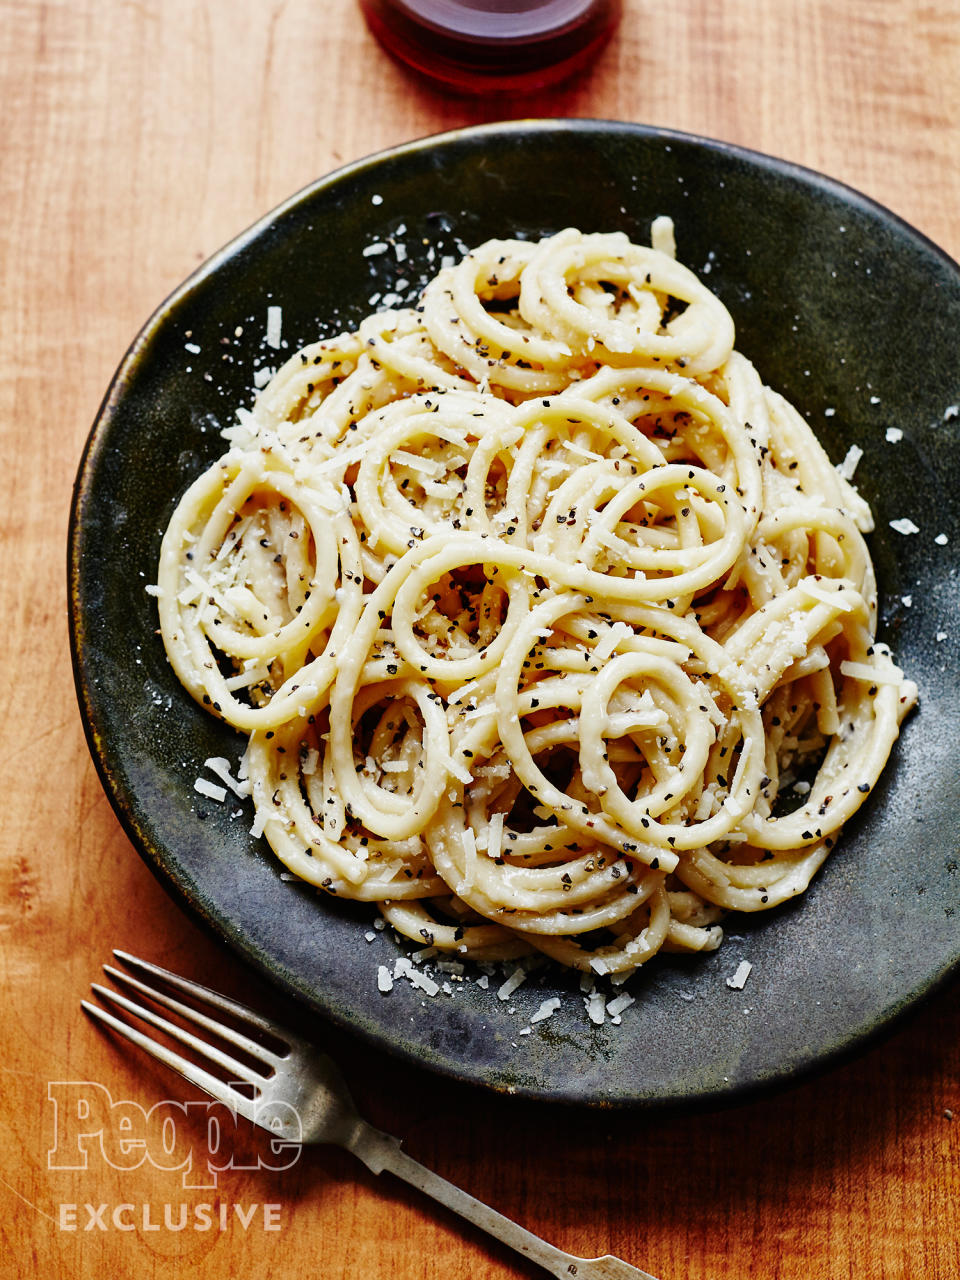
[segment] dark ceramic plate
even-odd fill
[[[701,139],[619,123],[545,121],[483,127],[421,141],[345,168],[293,197],[200,268],[155,314],[132,345],[107,394],[79,469],[70,537],[70,604],[76,680],[90,747],[111,801],[138,851],[174,894],[244,958],[316,1009],[379,1046],[456,1078],[543,1099],[640,1105],[722,1100],[788,1081],[861,1045],[943,980],[960,962],[958,596],[960,385],[960,268],[890,212],[837,183],[785,163]],[[376,967],[398,953],[389,934],[366,941],[372,914],[284,881],[269,849],[249,836],[250,815],[197,796],[192,785],[209,755],[239,756],[242,742],[184,695],[166,663],[146,585],[154,581],[160,537],[179,492],[224,447],[218,431],[250,399],[254,366],[278,355],[263,344],[267,306],[280,304],[288,349],[357,322],[391,291],[410,301],[441,258],[492,236],[538,236],[572,224],[586,231],[620,229],[644,243],[652,216],[674,217],[681,255],[723,298],[737,322],[738,344],[768,381],[802,408],[836,462],[853,442],[865,450],[855,478],[877,516],[871,544],[882,593],[882,634],[921,689],[922,707],[908,722],[883,779],[806,896],[763,918],[730,919],[722,950],[704,957],[659,958],[631,984],[636,1000],[619,1025],[591,1026],[574,981],[550,971],[526,983],[506,1004],[471,981],[431,1000],[403,981],[387,997],[377,992]],[[562,995],[561,1010],[521,1037],[531,1015],[553,992]],[[363,254],[364,247],[391,235],[408,253]],[[743,958],[754,966],[742,992],[725,985]],[[902,536],[889,523],[905,516],[921,531]],[[888,426],[904,432],[897,444],[886,440]]]

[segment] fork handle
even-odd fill
[[[587,1260],[560,1250],[430,1170],[403,1152],[397,1139],[361,1121],[345,1145],[376,1175],[386,1169],[562,1280],[656,1280],[651,1275],[611,1255]]]

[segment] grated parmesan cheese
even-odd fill
[[[526,979],[526,973],[521,966],[517,965],[513,970],[507,979],[500,987],[497,992],[497,996],[502,1001],[508,1000],[513,993],[521,986]]]
[[[280,347],[281,343],[282,321],[282,307],[273,305],[267,307],[267,318],[266,341],[269,346],[276,349]]]
[[[197,777],[194,782],[194,790],[200,794],[221,803],[226,799],[228,789],[210,782],[202,777]]]
[[[853,606],[843,598],[839,592],[830,593],[807,581],[803,581],[799,585],[806,595],[843,612],[853,612]]]
[[[610,1001],[606,1005],[606,1013],[612,1017],[618,1017],[627,1008],[635,1002],[635,998],[627,993],[623,993]]]
[[[530,1018],[530,1023],[534,1024],[544,1020],[550,1017],[560,1008],[561,1000],[557,997],[552,997],[542,1002],[538,1009]]]
[[[618,621],[609,628],[593,650],[593,656],[599,660],[605,660],[612,655],[620,641],[633,635],[632,629],[624,621]]]
[[[221,757],[212,757],[204,760],[204,767],[211,771],[223,783],[239,797],[243,797],[250,794],[249,784],[242,781],[238,782],[231,774],[228,759]]]
[[[451,756],[447,756],[447,769],[449,773],[464,785],[468,785],[473,781],[472,776],[468,769],[458,761]]]
[[[596,1025],[602,1025],[604,1022],[606,1009],[604,995],[600,992],[594,992],[590,996],[585,998],[585,1002],[589,1019]]]
[[[753,968],[752,964],[746,960],[742,960],[733,976],[726,979],[726,985],[730,988],[736,990],[742,990],[745,986],[747,980]]]
[[[842,462],[836,465],[835,469],[842,479],[849,481],[852,480],[859,462],[863,456],[863,450],[857,445],[853,443],[848,450]]]
[[[442,474],[447,469],[437,460],[419,456],[402,450],[396,450],[391,455],[392,462],[427,475],[436,476]]]
[[[919,527],[910,518],[905,517],[889,521],[890,528],[904,536],[919,533]]]
[[[570,441],[562,441],[562,447],[577,455],[588,459],[592,461],[603,461],[601,456]]]
[[[500,812],[493,815],[489,823],[488,840],[488,854],[491,859],[496,859],[500,857],[502,848],[503,838],[504,814]]]
[[[897,669],[878,668],[868,664],[847,660],[843,660],[840,665],[841,674],[848,677],[864,681],[873,684],[887,684],[899,686],[902,682],[902,673]]]
[[[440,990],[439,984],[419,970],[411,966],[409,970],[405,975],[414,987],[424,992],[427,996],[432,998],[437,995]]]

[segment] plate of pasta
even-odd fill
[[[956,263],[885,209],[822,176],[720,143],[627,124],[549,121],[481,127],[414,143],[343,169],[293,197],[200,268],[149,321],[115,376],[80,465],[70,532],[71,630],[80,709],[108,796],[140,853],[183,904],[278,984],[376,1045],[458,1079],[532,1097],[596,1104],[643,1105],[724,1099],[791,1080],[865,1043],[949,975],[960,960],[958,842],[957,482],[959,273]]]

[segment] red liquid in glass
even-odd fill
[[[496,90],[528,91],[547,87],[575,73],[596,55],[611,36],[621,16],[622,0],[358,0],[369,27],[388,51],[417,71],[450,89],[474,93]]]

